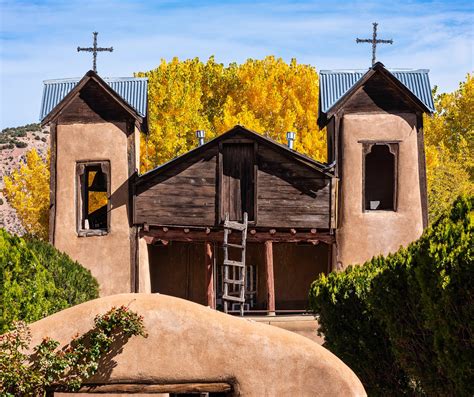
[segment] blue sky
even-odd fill
[[[288,61],[293,58],[321,69],[362,69],[370,66],[371,49],[369,44],[355,44],[355,37],[370,37],[373,21],[379,22],[379,38],[394,39],[394,45],[383,45],[378,50],[378,59],[390,68],[425,68],[431,70],[430,77],[432,85],[438,85],[441,91],[453,91],[468,72],[473,70],[473,36],[474,6],[472,1],[316,1],[190,1],[74,0],[18,1],[0,0],[0,128],[38,121],[43,79],[80,77],[91,68],[91,54],[76,52],[77,46],[90,46],[92,42],[92,31],[99,31],[98,41],[100,46],[114,46],[114,53],[101,53],[98,57],[98,71],[100,75],[113,77],[130,76],[133,72],[150,70],[158,65],[161,59],[200,57],[205,60],[211,55],[224,64],[272,55],[278,56]]]

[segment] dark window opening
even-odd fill
[[[221,190],[222,198],[222,205],[221,216],[223,220],[228,212],[230,220],[242,221],[244,212],[247,212],[249,221],[255,221],[254,208],[255,182],[254,173],[255,156],[254,143],[250,144],[224,144],[222,150],[223,161],[222,174],[222,186]]]
[[[108,160],[103,162],[83,163],[77,163],[78,189],[78,230],[80,235],[98,234],[103,234],[107,232],[109,228],[109,218],[110,210],[109,206],[110,188],[110,169]]]
[[[375,210],[396,210],[396,155],[397,151],[394,147],[398,148],[398,144],[373,144],[365,148],[365,161],[364,202],[364,209],[368,211]]]

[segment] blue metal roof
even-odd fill
[[[124,77],[120,78],[103,78],[104,81],[128,103],[140,116],[145,117],[147,109],[147,94],[148,78],[143,78]],[[72,78],[68,79],[45,80],[40,113],[40,120],[43,120],[62,100],[77,84],[82,78]]]
[[[352,86],[369,70],[320,70],[320,104],[322,113],[327,113]],[[428,74],[429,70],[425,69],[411,70],[391,70],[387,70],[391,73],[411,91],[430,111],[434,112],[434,106]]]

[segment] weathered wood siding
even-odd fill
[[[58,124],[85,123],[92,123],[111,122],[116,123],[120,121],[128,121],[132,118],[124,111],[122,107],[108,95],[104,93],[102,88],[96,82],[91,80],[83,87],[78,96],[75,97],[58,116]]]
[[[330,206],[331,182],[330,178],[321,173],[312,170],[260,144],[257,159],[258,163],[257,188],[257,225],[263,227],[326,228],[330,228]]]
[[[254,184],[254,164],[255,156],[253,143],[247,144],[240,144],[235,143],[231,144],[224,144],[222,147],[223,165],[222,169],[221,210],[221,219],[225,218],[227,212],[230,220],[242,221],[244,212],[247,212],[249,221],[254,221],[254,193],[255,189]]]
[[[331,178],[304,164],[298,159],[274,149],[270,145],[259,143],[255,145],[247,139],[242,145],[243,150],[239,150],[234,139],[229,146],[224,139],[221,145],[211,146],[207,151],[180,161],[138,184],[135,199],[135,218],[135,224],[194,226],[217,226],[222,219],[225,210],[232,211],[237,219],[244,200],[246,205],[255,209],[252,226],[270,228],[308,228],[327,229],[331,227]],[[251,160],[249,170],[256,164],[255,176],[245,174],[246,178],[242,177],[241,163],[245,158],[252,159],[254,146],[256,148],[255,163]],[[243,193],[240,189],[242,184],[255,191]],[[232,156],[232,161],[228,162],[223,160],[224,155]],[[252,180],[257,181],[255,186]]]
[[[372,111],[379,112],[394,112],[413,112],[414,105],[405,95],[401,95],[399,90],[383,76],[376,74],[361,87],[356,91],[344,106],[344,113],[370,112]]]
[[[216,190],[217,148],[211,148],[199,159],[191,159],[163,172],[144,184],[137,186],[135,201],[135,223],[147,223],[153,225],[178,225],[201,226],[211,226],[215,225],[216,209]]]

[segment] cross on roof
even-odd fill
[[[93,32],[93,47],[77,47],[77,51],[80,52],[80,51],[91,52],[93,53],[93,71],[97,73],[96,61],[97,59],[97,52],[107,51],[109,52],[113,52],[113,47],[106,48],[98,47],[97,46],[97,38],[98,32]]]
[[[393,40],[391,39],[389,40],[377,39],[377,29],[378,23],[374,22],[373,25],[373,35],[372,39],[362,39],[356,38],[356,42],[359,43],[372,43],[372,66],[375,64],[376,60],[376,45],[380,43],[393,44]]]

